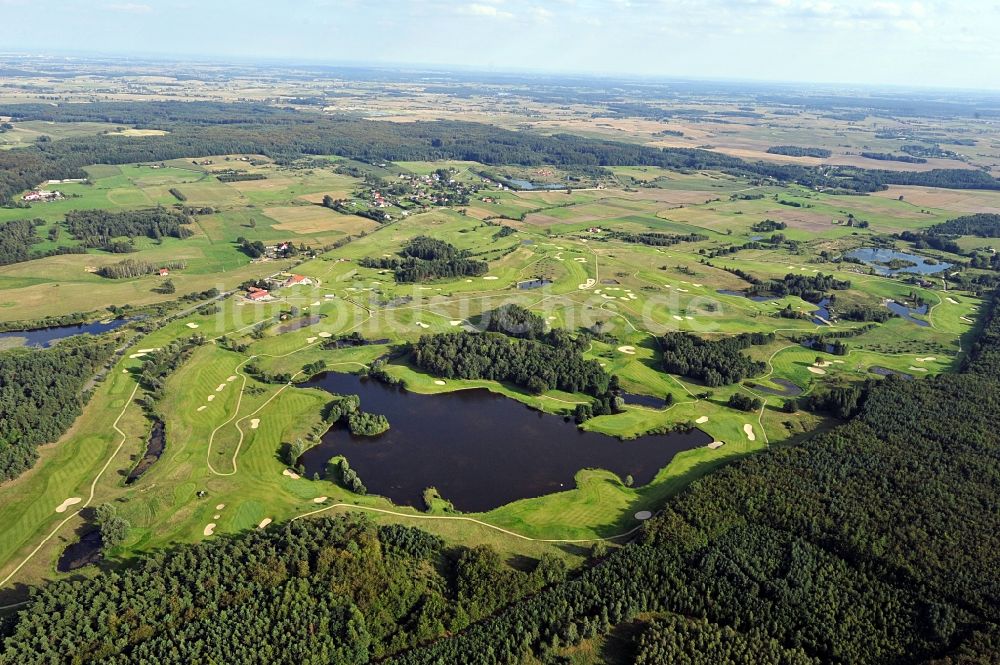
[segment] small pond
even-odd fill
[[[563,190],[567,189],[567,185],[562,184],[544,183],[537,183],[524,179],[507,178],[503,183],[518,190],[526,190],[530,191],[535,190]]]
[[[165,447],[165,427],[163,421],[155,420],[147,444],[146,452],[143,457],[127,476],[125,482],[126,486],[132,484],[137,480],[159,459],[163,452]]]
[[[349,374],[323,373],[302,385],[340,394],[359,394],[363,410],[387,416],[392,429],[377,438],[355,437],[338,425],[324,435],[322,443],[307,451],[300,459],[308,477],[325,475],[328,460],[343,453],[371,493],[387,497],[397,504],[423,507],[422,490],[432,485],[460,511],[481,512],[513,501],[574,488],[574,475],[582,468],[606,468],[622,477],[631,474],[637,487],[646,484],[680,451],[707,445],[713,439],[700,430],[642,437],[625,442],[599,433],[583,431],[564,418],[532,410],[517,401],[482,389],[465,390],[436,395],[421,395]]]
[[[23,344],[30,347],[49,348],[54,343],[63,339],[82,334],[97,335],[117,329],[129,323],[131,319],[122,318],[104,322],[53,327],[24,331],[5,332],[0,334],[0,340],[7,339],[27,340]]]
[[[881,248],[861,248],[848,253],[846,256],[857,259],[874,268],[879,275],[895,275],[901,273],[907,273],[928,275],[938,273],[950,268],[952,264],[945,262],[936,262],[920,255],[912,254]],[[888,263],[894,260],[914,264],[894,269],[886,265],[879,265]]]
[[[553,280],[543,279],[534,279],[516,283],[518,289],[527,290],[539,288],[552,284]]]
[[[89,565],[98,563],[102,558],[102,540],[99,529],[95,528],[81,536],[79,540],[67,546],[63,551],[57,563],[58,572],[66,573],[74,571]]]
[[[926,327],[930,325],[927,320],[915,318],[914,315],[926,315],[929,309],[927,305],[923,305],[917,308],[910,308],[903,304],[891,300],[886,302],[886,307],[891,311],[906,320],[919,326]]]
[[[905,380],[910,380],[915,379],[913,375],[903,372],[879,366],[873,366],[868,369],[873,374],[883,376],[895,375],[900,377]]]
[[[657,409],[661,409],[665,408],[665,398],[641,394],[630,393],[623,391],[619,393],[627,405],[637,405]]]

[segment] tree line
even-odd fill
[[[663,357],[663,367],[667,372],[695,379],[710,387],[716,387],[740,382],[745,379],[758,375],[765,371],[767,364],[750,358],[741,352],[751,346],[771,344],[774,340],[774,333],[745,333],[716,340],[708,340],[689,333],[679,332],[668,332],[660,340]]]

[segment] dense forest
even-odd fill
[[[684,242],[697,242],[709,239],[705,235],[696,233],[686,234],[671,234],[656,232],[628,232],[609,230],[605,232],[604,237],[608,239],[612,239],[632,243],[656,246],[669,246]]]
[[[766,153],[790,156],[801,156],[819,158],[829,158],[833,153],[829,150],[824,148],[812,147],[806,147],[786,145],[780,146],[772,146],[767,149]]]
[[[114,239],[125,237],[132,238],[144,236],[156,240],[164,237],[187,238],[193,233],[185,226],[191,223],[191,218],[184,213],[163,208],[119,211],[115,212],[103,210],[75,210],[67,213],[64,224],[70,235],[88,247],[107,247]]]
[[[110,357],[114,349],[113,341],[85,337],[66,340],[49,349],[17,349],[0,353],[0,481],[13,479],[32,466],[37,458],[37,445],[55,441],[67,430],[81,411],[83,400],[81,393],[84,386]]]
[[[964,188],[1000,189],[1000,181],[981,171],[968,169],[899,172],[841,167],[820,169],[793,165],[746,161],[706,150],[682,148],[659,148],[559,134],[550,136],[501,129],[483,124],[453,121],[401,123],[366,120],[351,116],[330,117],[251,104],[161,102],[107,103],[81,104],[24,104],[0,106],[0,114],[23,120],[122,122],[123,117],[140,127],[168,130],[162,137],[86,136],[46,142],[0,153],[0,204],[11,203],[16,195],[48,179],[87,177],[81,167],[97,163],[120,164],[237,153],[263,154],[281,162],[308,155],[335,154],[366,162],[389,160],[467,160],[492,165],[552,165],[586,167],[626,165],[655,166],[678,170],[716,170],[757,179],[770,179],[826,189],[860,192],[878,191],[893,183]]]
[[[525,573],[509,567],[498,553],[486,547],[447,549],[439,538],[416,529],[397,525],[375,526],[362,518],[344,517],[299,522],[157,554],[135,567],[86,581],[57,582],[39,590],[5,642],[2,662],[27,664],[39,662],[164,663],[364,663],[461,629],[518,599],[565,578],[565,567],[559,559],[546,556]]]
[[[609,387],[609,377],[597,361],[584,359],[578,341],[554,334],[545,341],[512,338],[505,334],[458,332],[423,336],[413,345],[414,363],[429,373],[447,378],[484,379],[513,383],[537,394],[550,389],[585,393],[595,397],[605,395]]]
[[[667,372],[699,380],[710,388],[735,383],[762,373],[766,368],[765,363],[752,360],[741,351],[755,345],[765,345],[774,341],[774,333],[745,333],[716,340],[707,340],[693,334],[680,332],[669,332],[661,338],[664,368]]]
[[[773,279],[763,281],[755,280],[745,293],[750,296],[771,296],[782,297],[790,295],[797,296],[809,302],[818,303],[823,299],[833,290],[845,290],[850,288],[851,284],[850,280],[838,280],[832,275],[805,275],[794,273],[789,273],[779,280]]]
[[[439,279],[483,275],[489,270],[488,262],[470,258],[469,251],[461,250],[446,242],[425,236],[416,236],[401,251],[399,257],[365,257],[358,262],[364,267],[393,270],[396,281],[402,283],[411,283]]]
[[[924,158],[905,154],[901,155],[890,153],[863,151],[860,156],[869,159],[883,161],[894,161],[906,163],[923,164],[928,160]]]
[[[979,213],[971,215],[963,216],[929,227],[926,231],[928,234],[957,236],[966,235],[981,237],[1000,237],[1000,214],[986,213]]]
[[[0,266],[27,260],[32,256],[32,246],[42,241],[37,234],[37,228],[42,220],[15,220],[0,223]]]

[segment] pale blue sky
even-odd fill
[[[777,80],[1000,89],[1000,0],[867,1],[863,0],[527,0],[294,0],[0,0],[0,50],[97,52],[305,60],[330,64],[365,63],[453,65],[490,70],[528,70],[673,77]]]

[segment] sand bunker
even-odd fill
[[[262,529],[266,527],[273,522],[271,518],[265,518],[259,523],[258,528],[258,529]]]
[[[694,421],[698,424],[702,424],[709,421],[709,417],[707,416],[702,416],[698,418]]]
[[[201,405],[203,406],[198,407],[197,411],[200,412],[206,409],[208,407],[205,405]]]
[[[489,281],[497,280],[499,278],[496,276],[486,276],[482,279]]]
[[[321,496],[313,499],[313,502],[318,504],[326,502],[329,498],[325,496]]]
[[[926,368],[922,367],[918,367],[910,366],[908,369],[911,371],[921,372],[925,372],[929,371]]]
[[[311,344],[315,342],[317,339],[318,338],[314,336],[312,337],[307,337],[306,342],[307,340],[307,344]]]
[[[450,320],[449,322],[451,326],[457,326],[463,323],[462,322],[461,320]]]
[[[714,441],[706,445],[708,448],[713,450],[721,447],[726,444],[723,443],[725,442],[719,441]]]
[[[231,382],[237,379],[239,377],[236,375],[232,375],[228,377],[227,378],[227,382]]]
[[[294,480],[300,479],[300,475],[294,472],[289,469],[285,469],[282,474],[291,478]]]
[[[142,352],[138,353],[132,354],[128,357],[131,359],[136,359],[141,358],[146,356],[146,353],[140,353]]]
[[[312,307],[320,306],[321,305],[321,301],[316,301],[311,304]]]
[[[221,518],[221,514],[214,514],[213,517],[213,519],[217,519],[216,520]]]
[[[145,354],[146,353],[150,353],[159,350],[158,348],[150,348],[146,349],[141,349],[137,350],[137,353],[141,353]]]
[[[696,283],[692,283],[692,286],[699,287],[699,288],[703,286],[702,284]]]
[[[423,329],[428,329],[430,326],[428,324],[421,322],[415,322],[415,325]]]
[[[225,504],[223,503],[224,504],[219,504],[214,508],[218,511],[220,511],[224,509],[225,508]]]
[[[322,332],[318,333],[318,336],[322,338],[328,338],[332,337],[332,333],[326,332]]]
[[[213,535],[216,524],[214,523],[210,523],[205,526],[203,533],[204,536],[209,536]]]
[[[969,324],[974,324],[974,321],[964,316],[961,316],[960,319],[962,321]]]
[[[823,369],[817,367],[811,366],[807,368],[811,373],[819,375],[825,375],[826,371]]]
[[[254,430],[258,429],[260,423],[260,419],[256,418],[255,418],[250,421],[250,428]]]
[[[684,318],[687,320],[693,320],[694,317],[690,316],[685,316]]]
[[[815,363],[815,366],[822,368],[828,367],[833,363],[829,361],[824,360],[819,362]]]
[[[937,357],[925,357],[921,358],[915,358],[916,362],[928,362],[935,361]]]
[[[446,382],[442,380],[435,380],[434,383],[436,385],[446,385]]]
[[[588,278],[583,284],[578,284],[578,289],[585,290],[593,288],[596,284],[596,280],[592,278]]]
[[[55,510],[56,513],[63,513],[71,506],[81,503],[82,499],[79,497],[71,497],[63,501]]]
[[[206,399],[210,402],[214,400],[215,399],[215,395],[209,395]]]
[[[743,426],[743,429],[747,437],[751,441],[755,441],[756,437],[752,425],[748,423]]]
[[[682,317],[678,315],[673,315],[673,318],[678,321],[682,321],[684,320],[683,317]]]
[[[587,261],[587,259],[583,257],[578,257],[574,259],[574,261],[582,263],[586,263]]]
[[[200,326],[198,324],[191,322],[190,322],[186,324],[187,327],[192,329],[196,329]]]
[[[622,353],[630,355],[634,355],[636,352],[635,346],[625,345],[624,346],[620,346],[617,350]]]
[[[652,512],[644,510],[643,511],[639,511],[635,513],[634,517],[638,520],[642,521],[650,519],[652,516]]]
[[[216,392],[221,392],[226,386],[226,384],[224,383],[222,384],[221,384],[216,388]]]
[[[959,302],[950,297],[946,297],[946,299],[949,303],[957,305]]]

